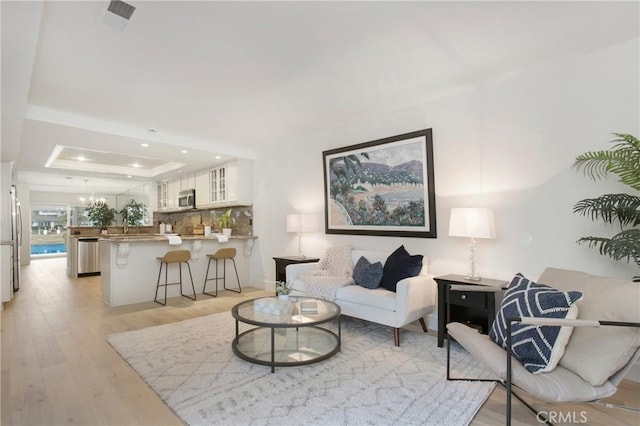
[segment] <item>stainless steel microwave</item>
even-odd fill
[[[179,209],[195,209],[195,189],[191,189],[189,190],[179,191],[178,204]]]

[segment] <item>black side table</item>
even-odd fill
[[[487,333],[496,316],[496,311],[499,306],[503,292],[481,292],[451,291],[450,299],[450,321],[464,323],[477,328],[483,333]],[[507,281],[483,278],[478,281],[471,281],[460,275],[451,274],[434,278],[438,285],[438,347],[443,347],[446,334],[447,313],[446,294],[448,285],[481,285],[502,288],[506,288],[510,282]]]
[[[276,281],[286,281],[286,266],[291,264],[304,263],[308,263],[317,262],[321,259],[317,258],[302,257],[294,256],[284,256],[282,257],[274,257],[275,265],[275,277]]]

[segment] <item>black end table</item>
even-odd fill
[[[317,262],[321,259],[317,258],[313,258],[294,256],[284,256],[282,257],[274,257],[275,265],[275,277],[276,281],[286,281],[286,266],[291,264],[304,263],[310,263]]]
[[[479,292],[451,291],[450,299],[450,321],[465,323],[470,326],[477,328],[483,333],[488,333],[490,327],[493,322],[502,297],[503,292]],[[509,285],[508,281],[483,278],[478,281],[467,280],[463,275],[450,274],[434,278],[438,285],[438,347],[443,347],[446,334],[447,312],[446,296],[447,286],[460,284],[465,285],[479,285],[505,288]]]

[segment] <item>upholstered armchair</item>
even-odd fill
[[[495,374],[497,382],[505,387],[507,394],[506,407],[507,425],[511,424],[511,400],[513,395],[541,419],[550,422],[513,391],[517,388],[542,401],[552,403],[594,402],[614,394],[619,383],[640,355],[640,284],[620,279],[600,277],[580,272],[551,268],[547,268],[535,283],[544,284],[564,294],[569,305],[577,305],[577,315],[566,315],[567,318],[543,318],[555,308],[543,306],[539,315],[501,315],[500,311],[492,329],[493,336],[480,334],[477,330],[460,323],[447,323],[448,342],[447,380],[477,380],[473,378],[451,377],[449,352],[452,338],[473,356],[484,364]],[[550,366],[541,361],[526,361],[521,357],[525,349],[537,356],[544,352],[543,347],[552,340],[540,331],[553,329],[569,332],[565,337],[564,351],[557,348],[563,344],[558,339],[544,359],[556,358],[557,366]],[[512,294],[512,298],[505,297],[501,306],[502,313],[508,312],[510,305],[518,311],[526,311],[524,304],[538,304],[546,295],[539,295],[520,305],[513,297],[526,297],[526,290],[518,289],[520,294]],[[500,291],[499,289],[477,286],[452,286],[447,291]],[[497,328],[503,329],[505,338],[502,346],[494,341],[501,332],[494,333]],[[537,336],[544,336],[541,341],[536,341]],[[533,332],[535,336],[525,336],[529,332]],[[542,328],[537,326],[559,326]]]

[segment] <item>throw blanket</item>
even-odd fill
[[[307,292],[310,296],[334,301],[337,289],[344,286],[352,283],[353,264],[351,258],[351,247],[347,246],[329,247],[318,265],[318,269],[302,272],[299,277],[304,284]]]

